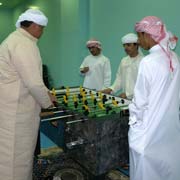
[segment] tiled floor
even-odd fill
[[[107,175],[110,180],[129,180],[129,177],[122,173],[118,170],[113,170],[109,172],[108,175]]]

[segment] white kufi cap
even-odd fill
[[[137,35],[132,33],[128,33],[130,34],[126,34],[126,35],[122,37],[121,42],[122,40],[122,44],[131,43],[137,43],[138,39]]]
[[[43,26],[47,26],[48,20],[48,19],[40,10],[34,9],[29,9],[27,10],[19,16],[19,17],[16,23],[16,27],[18,28],[20,27],[20,23],[24,21],[31,21],[39,25]]]

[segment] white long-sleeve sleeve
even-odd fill
[[[126,96],[130,99],[132,99],[134,91],[134,87],[136,82],[138,72],[139,64],[143,56],[142,54],[138,54],[136,57],[132,57],[128,56],[124,57],[121,61],[116,75],[116,78],[112,86],[110,87],[113,91],[113,93],[115,93],[119,90],[120,90],[127,95]]]
[[[104,82],[102,90],[103,89],[109,87],[111,83],[111,67],[109,59],[107,62],[106,60],[106,63],[104,65]]]
[[[129,106],[130,115],[129,120],[130,120],[129,123],[131,125],[139,121],[142,121],[143,119],[143,115],[145,110],[147,109],[148,105],[148,101],[149,89],[150,89],[149,85],[149,81],[147,76],[146,75],[147,70],[143,64],[143,62],[141,66],[142,67],[140,67],[136,83],[134,91],[134,97],[131,104]]]
[[[115,93],[122,88],[122,75],[123,77],[122,72],[122,64],[121,62],[118,68],[118,70],[116,74],[116,78],[112,86],[110,86],[110,89],[114,90],[113,91],[113,93]]]
[[[42,76],[42,64],[40,55],[39,50],[36,44],[35,40],[30,41],[29,39],[25,38],[24,37],[24,42],[16,45],[13,50],[13,56],[12,60],[15,67],[21,79],[24,84],[24,89],[25,89],[30,92],[30,93],[39,104],[41,107],[46,108],[50,106],[52,104],[50,98],[48,94],[48,90],[44,84]],[[27,34],[27,33],[23,31],[23,32]]]
[[[90,55],[85,58],[82,63],[80,67],[81,68],[85,67],[89,67],[89,71],[85,73],[81,73],[83,76],[84,74],[84,80],[83,87],[89,88],[92,89],[101,90],[110,86],[111,82],[111,69],[110,62],[108,58],[101,54],[97,56]]]

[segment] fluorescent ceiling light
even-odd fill
[[[37,6],[29,6],[30,9],[39,9],[39,7]]]

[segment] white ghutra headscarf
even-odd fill
[[[95,39],[90,39],[90,40],[86,42],[86,47],[88,48],[95,47],[101,49],[101,42]]]
[[[122,44],[133,43],[137,43],[138,42],[138,38],[136,34],[132,33],[129,33],[125,35],[121,38]]]
[[[172,58],[172,54],[171,50],[175,48],[178,39],[176,36],[172,35],[172,33],[166,30],[166,26],[165,25],[160,18],[159,18],[155,16],[148,16],[144,18],[143,18],[140,22],[136,23],[135,28],[136,32],[144,32],[150,34],[151,38],[160,45],[160,46],[169,59],[170,69],[173,72]]]
[[[35,9],[29,9],[27,10],[19,16],[19,17],[16,23],[16,27],[18,28],[20,27],[20,23],[24,21],[31,21],[39,25],[43,26],[47,26],[48,20],[48,19],[44,14],[44,13],[39,10]]]

